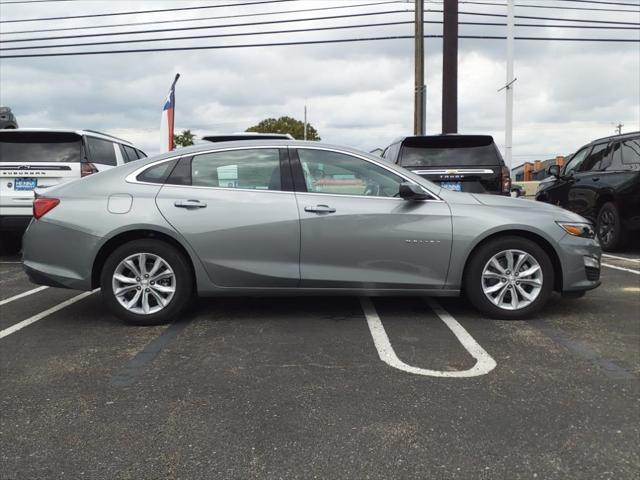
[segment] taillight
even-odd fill
[[[505,194],[510,194],[511,186],[511,180],[510,175],[509,168],[505,166],[504,165],[501,169],[501,175],[500,179],[501,183],[501,192]]]
[[[98,170],[94,164],[89,162],[82,162],[81,165],[81,177],[84,177],[98,172]]]
[[[39,219],[59,204],[60,200],[55,198],[39,197],[34,200],[33,205],[33,215],[36,220]]]

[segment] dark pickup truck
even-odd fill
[[[397,139],[383,151],[382,156],[385,160],[399,165],[445,188],[456,191],[475,193],[486,193],[510,195],[511,185],[510,173],[492,137],[488,135],[470,135],[448,134],[444,135],[402,137]]]
[[[607,251],[615,251],[637,240],[640,229],[640,131],[595,140],[579,149],[561,170],[555,164],[548,168],[549,177],[541,182],[536,193],[536,200],[554,204],[575,212],[589,219],[594,223],[602,248]]]

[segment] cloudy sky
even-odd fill
[[[291,0],[255,4],[255,0],[122,0],[100,1],[76,0],[25,2],[0,1],[0,38],[2,42],[0,64],[0,104],[12,107],[22,127],[89,128],[106,131],[133,141],[150,154],[158,151],[160,112],[166,92],[176,72],[182,74],[177,86],[176,128],[193,130],[196,134],[240,132],[264,118],[288,115],[301,119],[306,102],[310,120],[324,141],[367,149],[386,146],[395,137],[413,132],[413,41],[409,39],[309,45],[31,58],[5,58],[17,54],[228,45],[390,36],[414,34],[412,24],[306,32],[28,50],[4,50],[19,47],[257,32],[408,21],[413,19],[413,1],[351,0]],[[515,59],[514,164],[568,153],[594,138],[614,133],[614,124],[623,123],[623,132],[640,130],[640,42],[628,43],[517,40]],[[516,0],[516,15],[562,19],[516,19],[516,23],[533,23],[544,26],[516,28],[517,37],[640,39],[640,0],[611,0],[612,4],[557,0]],[[505,83],[506,40],[461,39],[459,57],[459,133],[491,133],[502,150],[504,142],[505,97],[496,91]],[[441,38],[426,39],[427,133],[441,133]],[[10,43],[17,39],[188,27],[215,26],[219,28]],[[15,22],[11,20],[176,8],[206,5],[213,8],[75,19]],[[461,0],[460,12],[506,14],[505,0],[483,0],[497,5],[483,5]],[[507,28],[499,25],[460,25],[460,35],[504,36]],[[395,12],[378,15],[220,28],[224,25],[372,13]],[[441,2],[426,0],[425,20],[441,21]],[[182,22],[75,30],[71,28],[170,20]],[[504,23],[504,17],[461,15],[459,21]],[[571,28],[567,25],[628,27],[619,30]],[[426,35],[441,35],[441,24],[426,25]],[[71,30],[23,33],[10,32],[64,28]],[[602,11],[534,7],[596,8]],[[578,19],[624,23],[580,23]]]

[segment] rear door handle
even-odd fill
[[[592,181],[596,182],[600,180],[600,178],[598,177],[594,177],[593,176]]]
[[[173,204],[177,207],[182,208],[193,209],[204,208],[208,205],[198,200],[191,199],[189,200],[183,200],[177,201]]]
[[[328,206],[329,205],[318,205],[314,206],[307,206],[303,209],[307,212],[318,213],[332,213],[336,212],[336,209]]]

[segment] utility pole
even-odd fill
[[[306,142],[307,139],[307,106],[305,102],[304,109],[304,130],[303,137]]]
[[[458,51],[458,0],[444,0],[443,5],[443,70],[442,101],[442,134],[457,133],[458,128],[457,123]]]
[[[625,125],[620,122],[615,126],[618,135],[621,135],[622,133],[622,127]]]
[[[505,133],[505,162],[510,171],[512,167],[512,152],[513,122],[513,85],[516,79],[514,77],[514,0],[507,0],[507,62],[506,83],[505,87],[506,93]]]
[[[415,0],[415,58],[414,62],[415,68],[414,114],[414,135],[425,135],[426,103],[426,87],[424,84],[424,0]]]

